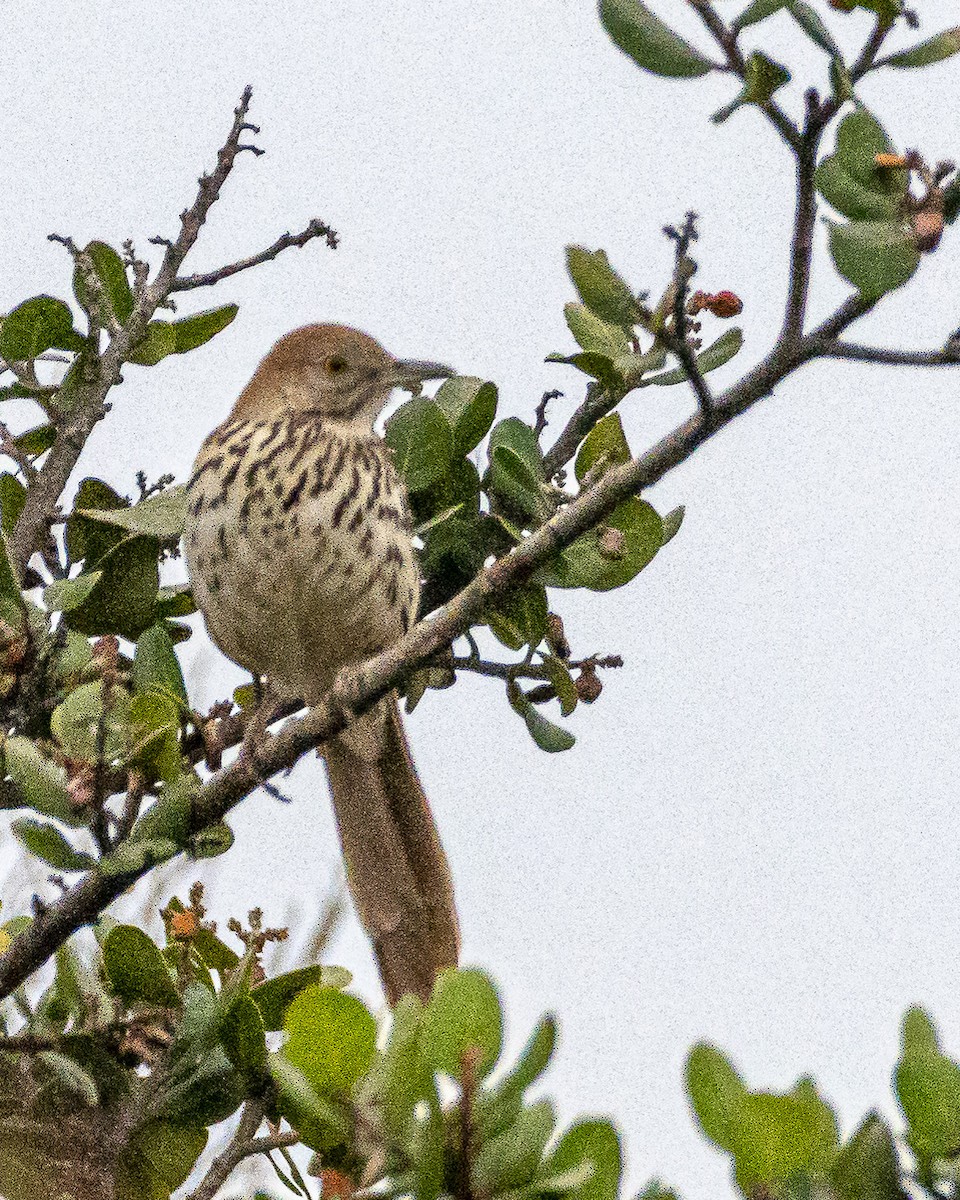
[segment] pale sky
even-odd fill
[[[623,654],[598,703],[571,719],[578,745],[564,756],[539,753],[493,682],[471,678],[426,698],[407,727],[454,868],[467,961],[489,968],[504,990],[514,1048],[545,1008],[560,1015],[561,1045],[547,1084],[563,1114],[612,1113],[623,1132],[631,1188],[656,1174],[690,1200],[729,1194],[727,1162],[698,1136],[684,1098],[681,1067],[690,1044],[705,1036],[729,1052],[753,1086],[783,1089],[811,1071],[848,1132],[874,1104],[893,1112],[889,1082],[903,1009],[920,1001],[941,1024],[946,1050],[960,1053],[956,885],[960,583],[956,534],[958,370],[922,371],[832,363],[806,368],[649,492],[660,512],[687,505],[682,532],[631,586],[599,597],[554,593],[576,651]],[[187,269],[204,270],[253,252],[318,215],[340,230],[340,250],[311,247],[180,302],[181,314],[235,300],[240,316],[208,347],[150,370],[130,366],[82,467],[131,492],[136,469],[186,478],[195,452],[279,334],[313,320],[358,324],[399,355],[438,359],[499,383],[502,413],[530,419],[544,389],[566,391],[551,410],[553,435],[583,395],[580,375],[542,359],[573,344],[563,320],[565,243],[602,247],[636,289],[663,287],[672,254],[660,231],[693,207],[701,214],[698,286],[742,296],[746,350],[713,380],[732,381],[767,350],[782,313],[792,165],[756,111],[714,128],[706,118],[735,92],[730,78],[676,82],[644,76],[607,41],[588,0],[226,3],[46,4],[5,3],[0,312],[40,291],[69,296],[70,265],[48,232],[112,241],[171,233],[223,139],[243,84],[251,82],[264,157],[241,159]],[[256,794],[234,815],[235,851],[201,873],[220,919],[259,903],[278,922],[291,902],[308,915],[336,878],[338,859],[320,762],[307,759],[287,784],[293,806]],[[957,156],[955,65],[882,73],[861,90],[900,147],[918,146],[930,160]],[[855,330],[857,341],[935,348],[957,324],[955,229],[913,282]],[[690,412],[693,397],[683,387],[637,392],[621,408],[631,445],[640,452]],[[198,633],[182,656],[201,701],[222,697],[241,677]],[[777,58],[824,77],[824,58],[805,50],[786,16],[752,31]],[[371,1001],[378,998],[370,955],[351,917],[332,949]],[[814,314],[828,313],[847,293],[822,251],[815,270]],[[830,16],[852,47],[870,28],[866,15]],[[662,0],[655,7],[692,36],[699,26],[684,4]],[[953,5],[918,3],[927,34]]]

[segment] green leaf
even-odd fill
[[[732,27],[735,31],[746,28],[768,18],[785,7],[787,0],[754,0],[748,6],[746,10],[733,20]]]
[[[394,453],[396,466],[409,491],[416,492],[425,489],[438,482],[448,473],[453,453],[453,435],[449,421],[436,401],[421,395],[401,406],[385,425],[384,439]]]
[[[186,583],[161,586],[158,593],[157,608],[158,618],[172,618],[190,615],[198,611],[191,585]]]
[[[73,1059],[64,1054],[44,1050],[37,1055],[37,1060],[49,1072],[55,1076],[58,1084],[80,1100],[85,1107],[94,1108],[99,1104],[99,1094],[95,1083],[89,1074]]]
[[[156,538],[133,535],[124,539],[105,555],[99,564],[99,578],[81,603],[66,611],[66,624],[78,632],[90,635],[116,634],[135,641],[153,621],[159,585],[158,555],[159,543]]]
[[[574,735],[549,720],[517,689],[509,695],[511,705],[523,718],[532,739],[539,748],[548,753],[563,752],[572,748],[576,741]]]
[[[604,28],[617,47],[626,54],[642,68],[660,76],[679,78],[699,77],[711,70],[714,64],[679,36],[638,0],[600,0],[600,16]]]
[[[0,477],[0,527],[7,538],[12,534],[22,512],[26,501],[26,490],[23,484],[10,473],[2,473]]]
[[[617,1200],[622,1169],[622,1159],[619,1135],[611,1122],[603,1120],[585,1120],[576,1123],[565,1133],[544,1166],[544,1174],[559,1175],[586,1162],[593,1163],[593,1173],[581,1186],[568,1194],[579,1200]]]
[[[69,307],[63,302],[45,294],[24,301],[3,318],[0,324],[0,357],[8,361],[30,361],[51,348],[77,352],[83,349],[84,340],[73,328],[73,317]]]
[[[51,716],[51,731],[68,758],[92,762],[97,759],[102,735],[103,759],[109,762],[125,754],[129,744],[130,698],[125,689],[115,686],[109,692],[106,713],[104,709],[104,689],[101,681],[95,680],[72,689]]]
[[[26,626],[26,611],[23,598],[18,581],[8,557],[4,539],[0,536],[0,618],[10,627],[10,631],[24,630]]]
[[[101,282],[109,309],[120,323],[125,323],[133,310],[134,300],[123,261],[113,248],[101,241],[92,241],[84,248],[91,261],[95,272]],[[73,289],[78,300],[85,309],[89,310],[93,301],[88,295],[83,273],[78,265],[73,274]],[[101,313],[101,322],[106,315]]]
[[[546,362],[570,365],[596,380],[605,388],[613,392],[626,390],[626,383],[615,366],[613,359],[606,355],[590,351],[570,355],[552,353],[545,357]],[[622,361],[626,356],[620,355],[616,361]]]
[[[129,727],[130,757],[153,771],[157,777],[167,783],[174,783],[181,773],[182,765],[179,745],[180,717],[180,706],[167,695],[151,692],[136,694],[129,705]],[[196,853],[195,840],[190,844],[195,858],[200,856]]]
[[[281,1112],[298,1132],[303,1143],[314,1150],[321,1151],[343,1144],[351,1135],[350,1119],[342,1106],[317,1093],[303,1072],[291,1063],[283,1050],[269,1055],[268,1067],[278,1091]]]
[[[879,168],[876,163],[876,155],[894,152],[894,148],[883,127],[869,111],[861,106],[843,120],[838,127],[835,155],[840,166],[858,182],[869,190],[888,193],[902,199],[908,184],[907,171],[898,169]]]
[[[449,967],[438,975],[431,998],[424,1015],[421,1032],[421,1049],[424,1060],[433,1070],[444,1073],[454,1079],[461,1079],[463,1054],[475,1049],[481,1053],[475,1068],[476,1078],[483,1078],[491,1071],[501,1053],[503,1036],[503,1018],[496,990],[488,975],[476,969],[457,970]]]
[[[238,312],[238,305],[230,304],[219,308],[209,310],[183,318],[172,323],[172,328],[174,339],[174,353],[180,354],[188,352],[206,343],[232,323]]]
[[[619,413],[610,413],[598,421],[588,434],[581,446],[576,458],[575,472],[578,482],[582,484],[587,473],[601,460],[605,460],[604,472],[611,466],[630,461],[631,453],[623,429]]]
[[[902,1042],[904,1055],[916,1053],[938,1053],[940,1049],[939,1039],[935,1028],[929,1016],[922,1008],[914,1007],[905,1014],[902,1027]]]
[[[31,457],[38,457],[50,449],[56,440],[57,433],[55,427],[49,423],[45,423],[19,435],[14,439],[19,449]]]
[[[49,585],[44,591],[43,596],[44,604],[49,611],[69,611],[82,605],[102,578],[102,571],[93,571],[88,573],[83,573],[71,579],[59,580]]]
[[[311,965],[276,976],[251,989],[252,998],[258,1006],[266,1029],[270,1031],[281,1029],[289,1004],[307,987],[313,985],[342,989],[350,984],[352,976],[344,968],[315,965]]]
[[[132,677],[135,691],[139,693],[156,692],[187,704],[187,694],[181,670],[172,641],[162,624],[151,625],[138,639],[135,652]]]
[[[788,10],[803,30],[811,40],[835,60],[842,62],[842,52],[825,24],[814,8],[803,0],[790,0],[787,6]]]
[[[529,1183],[541,1162],[544,1149],[553,1132],[556,1119],[552,1104],[548,1101],[542,1101],[522,1110],[513,1123],[502,1132],[481,1145],[472,1164],[471,1176],[474,1189],[481,1195],[491,1195],[523,1187]]]
[[[361,1001],[335,988],[313,984],[301,991],[291,1002],[284,1017],[284,1028],[288,1036],[281,1054],[301,1072],[311,1087],[320,1095],[346,1095],[372,1064],[376,1050],[376,1022]]]
[[[599,250],[592,252],[581,246],[572,245],[566,248],[567,269],[584,305],[602,321],[628,330],[640,319],[637,302],[628,286],[611,266],[605,251]]]
[[[859,221],[846,224],[830,223],[830,250],[835,265],[839,273],[858,290],[865,299],[874,300],[906,283],[916,271],[920,258],[913,230],[902,222],[873,222]]]
[[[903,1033],[903,1052],[895,1072],[895,1086],[898,1100],[908,1122],[910,1146],[924,1164],[933,1159],[953,1156],[960,1145],[960,1067],[951,1059],[941,1053],[936,1042],[936,1033],[927,1015],[921,1009],[913,1009],[905,1017]]]
[[[147,326],[144,336],[135,346],[127,356],[128,361],[138,365],[153,366],[169,355],[177,352],[177,340],[175,330],[170,322],[159,320],[153,320]]]
[[[86,824],[86,814],[74,808],[71,801],[66,773],[62,768],[43,755],[30,739],[21,736],[7,737],[4,747],[4,760],[5,770],[27,806],[43,815],[54,818],[74,827]]]
[[[88,520],[118,527],[133,533],[154,537],[163,542],[174,541],[181,538],[186,518],[187,503],[186,488],[182,485],[169,488],[158,494],[129,507],[100,509],[91,507],[77,508],[77,513]]]
[[[759,51],[753,51],[746,60],[743,87],[734,100],[713,114],[711,120],[717,124],[725,122],[736,109],[748,104],[762,106],[769,102],[775,92],[789,82],[791,77],[790,72],[781,64],[771,59]]]
[[[603,522],[604,527],[616,530],[623,534],[624,544],[621,558],[613,559],[601,552],[599,528],[582,535],[536,576],[548,587],[584,587],[596,591],[606,591],[629,583],[653,558],[662,545],[663,529],[661,518],[647,502],[632,498],[619,505]]]
[[[834,1191],[843,1200],[905,1200],[905,1193],[900,1181],[900,1171],[898,1157],[892,1134],[888,1126],[877,1113],[871,1112],[843,1148],[831,1168],[830,1176]]]
[[[128,1003],[144,1003],[166,1008],[176,1006],[181,1002],[161,952],[145,933],[132,925],[116,925],[108,934],[102,946],[103,965],[112,991]]]
[[[743,344],[743,332],[738,326],[728,330],[705,350],[697,354],[696,361],[701,374],[706,374],[726,364],[739,352]],[[659,386],[668,386],[684,382],[688,378],[685,369],[681,367],[644,380],[644,384],[653,384]]]
[[[516,512],[536,520],[546,518],[550,509],[543,492],[545,478],[542,452],[534,429],[518,418],[509,418],[500,422],[493,428],[489,443],[490,471],[490,488]]]
[[[267,1072],[267,1051],[264,1026],[258,1007],[248,995],[242,995],[225,1016],[221,1026],[221,1040],[228,1057],[249,1086],[255,1086]]]
[[[947,224],[953,224],[960,213],[960,175],[944,189],[944,219]]]
[[[690,1053],[687,1066],[687,1088],[696,1114],[706,1136],[735,1157],[737,1182],[746,1195],[759,1186],[779,1186],[800,1172],[825,1170],[834,1160],[837,1144],[836,1118],[829,1106],[819,1097],[811,1080],[803,1079],[787,1095],[748,1091],[727,1059],[715,1048],[701,1044]]]
[[[575,683],[568,667],[565,662],[553,655],[549,655],[543,659],[543,665],[547,672],[561,706],[561,714],[565,717],[570,715],[576,708],[579,698]]]
[[[496,637],[508,648],[518,650],[528,645],[535,647],[539,645],[546,633],[548,610],[546,592],[542,585],[530,584],[513,588],[498,597],[495,604],[485,615],[486,622]]]
[[[545,1015],[538,1023],[527,1042],[514,1067],[499,1083],[497,1090],[502,1094],[511,1093],[522,1095],[540,1076],[546,1070],[555,1049],[557,1034],[557,1022],[551,1015]]]
[[[147,868],[164,862],[176,856],[182,847],[171,839],[157,837],[123,841],[97,864],[99,872],[106,876],[141,874]]]
[[[629,340],[622,327],[602,320],[583,304],[571,302],[564,305],[564,315],[570,331],[581,348],[585,351],[607,356],[611,360],[630,352]]]
[[[705,1136],[723,1149],[732,1150],[736,1144],[737,1114],[747,1093],[744,1084],[728,1059],[717,1048],[701,1042],[689,1054],[686,1067],[686,1087],[695,1114]]]
[[[167,1200],[170,1194],[185,1183],[201,1153],[205,1149],[209,1135],[206,1129],[186,1128],[181,1125],[160,1121],[154,1121],[135,1130],[122,1156],[119,1180],[118,1200]]]
[[[90,477],[80,483],[74,503],[74,509],[66,525],[66,543],[70,561],[73,565],[83,559],[88,569],[96,565],[101,557],[121,540],[122,534],[113,526],[87,519],[82,515],[83,509],[102,510],[129,507],[129,502],[102,480]]]
[[[679,506],[663,516],[663,531],[662,546],[664,546],[678,533],[683,521],[685,513],[685,506]]]
[[[28,851],[57,870],[68,872],[79,872],[88,870],[95,866],[95,860],[88,854],[78,851],[72,847],[63,834],[53,825],[22,818],[13,822],[11,828],[15,836]]]
[[[436,392],[435,403],[445,415],[450,425],[453,439],[453,454],[457,456],[466,455],[478,445],[490,430],[497,410],[498,394],[494,384],[475,377],[457,376],[446,380]]]
[[[954,27],[944,31],[925,41],[905,51],[900,52],[885,59],[883,65],[890,66],[900,69],[919,68],[942,61],[960,52],[960,27]]]
[[[830,205],[845,216],[854,220],[879,220],[896,218],[902,209],[902,198],[887,191],[876,191],[863,185],[845,170],[837,155],[825,159],[816,169],[815,180],[818,189]]]

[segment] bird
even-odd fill
[[[420,578],[407,496],[388,447],[373,426],[395,387],[418,392],[423,383],[456,373],[439,363],[395,358],[367,333],[339,324],[312,324],[286,334],[266,354],[228,416],[202,443],[188,486],[184,549],[195,600],[213,643],[264,685],[260,716],[293,699],[311,708],[330,690],[339,672],[398,642],[417,618]],[[408,992],[427,1002],[439,971],[458,965],[459,926],[448,862],[406,738],[396,694],[392,692],[321,745],[352,900],[372,945],[387,1000],[392,1007]]]

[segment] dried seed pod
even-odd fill
[[[580,673],[574,681],[579,699],[585,703],[592,703],[597,700],[601,693],[603,686],[592,664],[585,664]]]
[[[571,657],[571,648],[565,634],[563,621],[559,614],[548,612],[546,639],[551,652],[564,661]]]

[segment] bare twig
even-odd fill
[[[114,331],[104,352],[95,354],[89,338],[85,365],[88,373],[70,416],[58,424],[57,438],[37,478],[28,491],[25,505],[10,541],[10,559],[20,576],[49,529],[49,520],[94,427],[107,412],[106,395],[119,380],[121,368],[133,348],[142,339],[153,313],[169,296],[182,263],[190,251],[241,150],[250,148],[241,144],[241,136],[251,128],[245,120],[253,90],[248,86],[244,91],[230,131],[218,154],[214,172],[201,176],[195,202],[181,214],[179,236],[166,244],[166,252],[153,280],[144,283],[135,300],[133,311],[123,326]]]
[[[294,1132],[272,1134],[257,1138],[255,1134],[264,1117],[264,1107],[258,1102],[248,1101],[242,1112],[240,1122],[233,1138],[225,1150],[215,1158],[200,1184],[186,1200],[213,1200],[237,1166],[247,1158],[261,1153],[267,1154],[274,1150],[295,1145],[299,1140],[299,1135]]]
[[[707,28],[723,51],[727,62],[727,68],[741,79],[745,79],[746,63],[738,45],[736,35],[725,23],[713,7],[709,0],[689,0],[690,5],[698,14]],[[797,150],[802,142],[802,134],[774,100],[770,99],[759,106],[774,126],[781,137],[792,149]]]
[[[875,347],[835,340],[824,344],[817,357],[841,359],[878,364],[928,367],[960,365],[960,342],[950,343],[942,349],[930,351],[904,351]]]
[[[292,247],[302,247],[311,241],[320,238],[324,239],[329,248],[336,249],[339,240],[338,235],[331,227],[321,220],[313,218],[303,231],[297,234],[284,233],[269,247],[261,252],[210,272],[178,277],[170,288],[171,292],[179,292],[214,285],[225,279],[238,273],[274,259],[283,251]]]
[[[546,477],[551,480],[574,455],[583,439],[600,419],[615,408],[623,398],[620,393],[606,390],[599,382],[591,381],[587,386],[585,399],[571,417],[553,445],[544,455],[544,465]]]
[[[689,249],[697,237],[695,212],[688,212],[683,225],[679,228],[668,226],[663,229],[668,237],[675,242],[675,266],[673,283],[672,328],[664,328],[658,332],[660,339],[679,360],[695,393],[701,413],[706,420],[712,420],[714,405],[713,395],[700,370],[695,353],[688,340],[688,318],[685,312],[689,280],[695,268],[688,258]]]
[[[562,397],[563,393],[558,390],[551,390],[544,393],[535,410],[535,417],[534,432],[538,439],[546,428],[548,423],[546,413],[548,405],[551,401]]]

